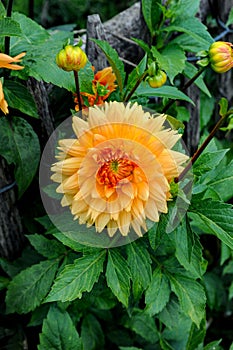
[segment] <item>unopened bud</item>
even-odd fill
[[[232,68],[233,66],[233,46],[231,43],[227,42],[218,41],[211,44],[211,45],[209,49],[209,62],[210,60],[211,67],[214,71],[218,73],[222,73],[226,72]]]
[[[67,46],[58,53],[56,57],[56,62],[59,67],[66,71],[78,71],[86,65],[87,61],[87,57],[84,51],[78,46],[67,45]]]

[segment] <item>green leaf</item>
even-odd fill
[[[225,98],[221,98],[219,102],[220,109],[219,113],[221,117],[224,117],[228,110],[228,100]]]
[[[145,55],[138,65],[132,71],[129,75],[127,81],[126,91],[130,91],[135,85],[137,81],[138,81],[145,71],[146,70],[147,56],[148,55]]]
[[[183,71],[185,67],[186,57],[183,49],[181,48],[176,44],[168,44],[162,51],[160,54],[157,50],[156,47],[152,47],[152,51],[151,49],[153,55],[157,60],[160,66],[160,68],[166,72],[172,84],[175,77],[176,76]]]
[[[86,315],[88,316],[85,316],[82,322],[81,329],[81,337],[83,345],[83,350],[90,350],[103,349],[105,341],[104,340],[104,335],[102,330],[100,324],[94,315],[90,314]]]
[[[46,302],[57,301],[59,300],[63,302],[68,301],[74,300],[77,298],[81,298],[83,292],[90,292],[92,289],[94,284],[98,281],[100,273],[103,271],[103,265],[105,257],[105,250],[102,250],[92,255],[86,255],[81,258],[75,260],[73,264],[67,265],[65,267],[57,277],[51,290],[45,301]]]
[[[172,8],[173,14],[174,12],[175,17],[183,16],[183,18],[195,16],[199,9],[200,1],[201,0],[180,0],[177,4],[176,2],[175,8]]]
[[[161,4],[161,2],[157,0],[142,0],[142,4],[141,2],[142,8],[142,14],[143,12],[144,19],[151,34],[151,36],[153,36],[161,15],[161,9],[159,5]]]
[[[201,154],[193,166],[193,173],[198,176],[202,175],[202,174],[207,172],[211,170],[216,168],[217,166],[221,161],[229,150],[230,149],[224,149],[222,150],[218,150],[214,152],[205,152]]]
[[[19,23],[11,18],[7,17],[2,17],[4,18],[0,18],[0,36],[20,36],[18,37],[22,36],[21,28]],[[19,51],[18,53],[20,53]]]
[[[204,348],[204,350],[220,350],[223,348],[219,346],[218,346],[221,342],[223,340],[219,339],[221,340],[210,342],[212,343],[207,344]]]
[[[18,117],[13,117],[10,123],[6,117],[0,118],[0,153],[6,160],[9,164],[14,163],[15,167],[15,179],[17,183],[19,196],[20,197],[29,186],[36,172],[38,166],[40,155],[40,148],[39,141],[37,136],[28,122],[22,118]]]
[[[135,297],[140,296],[143,291],[147,288],[151,280],[152,273],[151,268],[151,260],[150,255],[147,250],[147,248],[142,241],[138,240],[129,244],[126,246],[128,258],[127,261],[132,277],[133,289]]]
[[[44,320],[42,328],[42,333],[40,333],[40,343],[38,346],[38,350],[82,350],[81,340],[75,327],[69,315],[66,311],[61,311],[57,306],[51,306],[46,319]]]
[[[0,291],[6,288],[8,285],[10,281],[9,278],[1,276],[0,277]]]
[[[129,268],[127,262],[117,249],[108,249],[108,259],[106,273],[106,277],[107,283],[113,293],[121,303],[127,307],[128,305],[128,301],[130,293],[130,280],[131,276]]]
[[[194,82],[194,83],[205,95],[205,97],[209,97],[210,98],[206,100],[215,100],[212,96],[204,81],[204,71]],[[183,73],[186,77],[190,79],[194,77],[194,76],[198,71],[198,69],[192,64],[187,61],[186,61]],[[212,113],[212,109],[210,107],[210,110],[208,114]]]
[[[154,271],[153,273],[152,280],[145,294],[145,299],[146,307],[145,311],[151,316],[153,316],[158,313],[161,312],[166,305],[169,300],[170,294],[170,287],[169,282],[166,276],[162,271],[161,267],[157,267]]]
[[[51,286],[56,272],[58,267],[59,262],[56,258],[56,260],[47,260],[40,263],[32,266],[22,271],[17,275],[13,279],[10,283],[9,286],[6,297],[7,313],[11,313],[16,312],[20,314],[28,312],[34,310],[42,302],[44,298],[47,294]]]
[[[192,197],[192,202],[189,208],[189,214],[193,220],[193,226],[195,226],[202,230],[204,233],[208,233],[212,234],[216,236],[224,243],[233,249],[233,226],[232,205],[228,204],[217,201],[212,201],[208,199],[203,200],[200,196],[196,195]]]
[[[171,289],[177,296],[179,300],[182,311],[191,318],[192,321],[199,327],[201,322],[205,315],[205,304],[206,298],[204,290],[200,283],[190,278],[181,275],[175,274],[169,274],[169,278],[171,285]]]
[[[146,340],[150,343],[156,343],[159,339],[158,332],[155,324],[155,320],[143,311],[139,311],[135,313],[126,321],[127,322],[123,325],[128,328],[129,328]]]
[[[108,43],[108,42],[96,39],[92,39],[104,53],[116,76],[117,83],[121,92],[123,91],[124,83],[126,74],[124,70],[124,65],[122,61],[119,58],[117,51],[111,47]]]
[[[199,237],[193,233],[190,227],[188,220],[183,220],[180,224],[175,230],[175,231],[170,234],[169,237],[175,244],[175,255],[180,264],[188,271],[189,271],[194,278],[201,278],[206,268],[206,263],[203,258],[202,253],[202,247],[199,241]]]
[[[64,246],[56,240],[48,239],[41,235],[37,234],[32,234],[34,235],[28,235],[26,236],[30,242],[30,243],[40,254],[49,259],[57,258],[65,254],[66,250]]]
[[[206,127],[209,122],[211,119],[215,106],[215,98],[212,96],[207,96],[207,94],[200,93],[200,126],[201,130],[205,127]]]
[[[233,24],[233,7],[232,7],[229,13],[228,18],[226,24],[226,26],[228,26],[232,24]]]
[[[167,86],[165,85],[159,88],[151,88],[146,82],[142,82],[136,91],[136,94],[140,96],[151,96],[164,97],[177,100],[183,100],[193,104],[193,102],[190,98],[175,87],[173,86]]]
[[[38,114],[34,99],[33,100],[32,96],[24,85],[16,81],[6,80],[4,80],[4,94],[9,106],[12,108],[17,109],[23,113],[30,116],[37,118],[39,117]]]
[[[170,33],[171,32],[182,32],[187,34],[197,40],[202,44],[202,50],[208,50],[210,45],[214,41],[213,39],[207,30],[207,27],[199,21],[197,17],[192,17],[184,18],[184,16],[181,16],[174,21],[172,25],[163,28],[163,30]]]
[[[189,333],[189,337],[186,345],[186,349],[190,350],[194,350],[198,349],[198,345],[203,344],[204,339],[206,334],[206,319],[203,319],[199,328],[197,329],[196,325],[193,322]]]

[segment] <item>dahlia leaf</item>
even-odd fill
[[[172,84],[175,77],[176,76],[184,70],[185,66],[186,58],[184,50],[181,48],[176,44],[169,44],[159,53],[156,48],[157,47],[152,47],[152,51],[151,49],[153,55],[160,65],[161,69],[165,71],[167,74]]]
[[[140,62],[130,73],[128,77],[127,82],[126,91],[130,91],[135,85],[137,81],[138,81],[145,71],[147,62],[147,53]]]
[[[41,235],[37,234],[32,234],[34,235],[26,235],[26,236],[30,242],[30,243],[40,254],[49,259],[57,258],[60,256],[65,254],[66,250],[64,246],[59,242],[57,240],[49,239]]]
[[[101,327],[100,324],[94,315],[90,314],[86,315],[88,316],[85,316],[82,322],[81,329],[81,337],[83,345],[83,350],[88,350],[103,349],[105,341],[104,340],[104,335]]]
[[[194,83],[205,95],[209,97],[209,99],[214,99],[211,95],[211,94],[206,85],[203,79],[204,77],[204,73],[202,73],[195,81]],[[183,73],[187,78],[191,79],[198,71],[198,69],[192,64],[187,61],[186,60]],[[208,106],[209,108],[209,103]],[[202,109],[202,104],[201,107]]]
[[[201,322],[204,317],[205,313],[205,306],[206,298],[203,286],[196,281],[190,278],[181,275],[175,274],[169,274],[169,279],[171,286],[172,291],[176,294],[179,300],[182,311],[191,318],[192,321],[199,327]]]
[[[200,195],[195,195],[192,199],[192,203],[189,209],[189,214],[192,219],[192,226],[202,230],[202,232],[212,234],[216,236],[231,249],[233,249],[233,226],[232,205],[228,204],[218,201],[212,201],[209,199],[202,199]]]
[[[169,300],[171,291],[168,279],[164,273],[163,275],[161,268],[159,267],[154,270],[151,282],[145,294],[145,299],[146,307],[145,311],[151,316],[153,316],[158,313],[161,312],[166,305]]]
[[[207,28],[204,24],[200,22],[198,18],[193,17],[189,17],[185,19],[183,15],[179,17],[172,23],[172,25],[164,27],[163,30],[170,33],[171,32],[182,32],[188,34],[190,37],[195,39],[199,41],[202,45],[202,50],[208,50],[210,45],[214,40],[213,39],[207,30]]]
[[[225,155],[229,150],[230,149],[225,149],[221,150],[218,150],[214,152],[213,151],[209,152],[206,152],[202,153],[193,166],[193,173],[198,176],[202,175],[204,173],[208,172],[209,170],[216,169],[216,167],[224,157]]]
[[[40,344],[38,346],[38,350],[46,350],[50,349],[57,350],[81,350],[82,348],[81,340],[77,331],[70,316],[69,316],[68,312],[60,310],[59,308],[54,305],[52,305],[49,310],[47,317],[43,322],[42,331],[39,336],[40,340]]]
[[[128,306],[128,300],[130,293],[130,282],[131,274],[127,262],[121,254],[116,250],[108,250],[108,260],[106,272],[106,277],[107,283],[113,293],[123,305]]]
[[[165,85],[159,88],[151,88],[145,81],[143,84],[142,82],[136,91],[136,94],[140,96],[144,96],[148,97],[149,96],[166,97],[172,99],[183,100],[193,104],[193,102],[189,97],[179,90],[174,86],[169,86]]]
[[[116,76],[117,82],[120,92],[124,91],[123,90],[126,73],[125,74],[124,66],[123,62],[120,59],[116,50],[111,47],[108,42],[96,39],[92,39],[99,47],[103,52],[104,53]]]
[[[132,316],[128,318],[125,322],[124,326],[132,330],[150,343],[156,343],[159,339],[159,337],[154,318],[151,317],[143,311],[142,310],[135,311],[134,310]]]
[[[65,267],[57,277],[51,290],[45,301],[45,302],[58,301],[58,300],[63,302],[67,301],[71,301],[82,297],[82,292],[90,292],[92,289],[94,284],[98,281],[100,274],[103,270],[103,265],[105,258],[105,249],[94,254],[90,254],[86,255],[81,258],[75,260],[73,264],[66,265]]]
[[[206,267],[206,263],[202,255],[202,248],[200,243],[199,238],[191,229],[188,221],[183,220],[180,224],[169,236],[170,240],[174,242],[176,251],[175,250],[175,255],[180,264],[188,271],[189,271],[194,278],[201,278],[201,277],[205,271]]]
[[[151,266],[151,259],[149,254],[145,245],[143,245],[141,241],[134,241],[126,246],[128,258],[127,260],[130,271],[131,271],[133,287],[134,295],[136,298],[141,296],[141,294],[148,286],[151,280],[152,275]]]
[[[24,85],[16,81],[6,80],[4,82],[4,94],[9,106],[12,108],[17,109],[23,113],[32,117],[36,118],[40,117],[38,115],[37,108],[33,99],[32,96]]]
[[[59,262],[56,258],[56,260],[47,260],[43,261],[24,270],[15,276],[9,284],[6,299],[7,313],[11,313],[16,312],[20,314],[29,312],[35,309],[42,301],[47,294],[51,286],[56,272],[58,267]]]
[[[10,123],[7,118],[0,118],[0,154],[7,160],[8,164],[14,163],[15,167],[15,179],[17,183],[19,197],[23,194],[30,184],[36,172],[39,163],[40,155],[40,147],[38,138],[30,124],[24,119],[19,117],[13,117]]]
[[[155,29],[156,27],[157,29],[157,25],[160,19],[161,13],[161,6],[158,2],[157,0],[142,0],[142,11],[144,18],[145,21],[150,32],[153,37]]]
[[[4,17],[0,19],[0,36],[18,36],[16,37],[22,36],[22,33],[20,25],[18,22],[8,17]]]

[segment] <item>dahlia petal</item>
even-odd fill
[[[105,227],[108,223],[110,219],[110,215],[107,213],[104,213],[100,214],[97,218],[95,222],[96,230],[97,232],[101,232]]]

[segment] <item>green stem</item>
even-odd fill
[[[11,37],[7,36],[5,38],[5,54],[9,55],[10,51],[10,38]],[[7,14],[6,12],[7,17],[11,17],[13,5],[13,0],[9,0],[8,2],[7,9]]]
[[[175,183],[177,183],[182,180],[187,173],[207,146],[216,133],[218,129],[219,129],[223,122],[229,115],[229,113],[227,113],[222,117],[221,117],[212,130],[208,136],[203,143],[194,154],[191,159],[187,165],[178,177],[174,179]]]
[[[131,91],[129,93],[123,100],[123,102],[128,102],[138,87],[142,81],[146,76],[148,74],[147,71],[143,73],[141,77],[137,80]]]
[[[77,96],[78,100],[79,109],[81,117],[82,119],[82,106],[81,97],[79,84],[78,71],[74,70],[73,72],[74,72],[75,83]]]
[[[202,74],[206,67],[202,67],[192,78],[188,81],[187,82],[181,89],[182,92],[184,92],[187,88],[191,86],[196,79]],[[164,107],[162,111],[162,113],[166,113],[166,112],[172,105],[176,100],[176,99],[174,100],[170,100]]]

